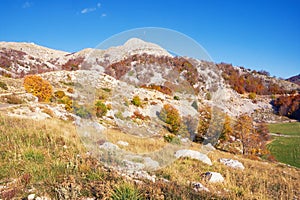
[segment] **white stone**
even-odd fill
[[[193,188],[196,192],[203,191],[209,192],[209,189],[201,184],[200,182],[193,182],[192,184]]]
[[[35,194],[31,194],[29,195],[28,195],[27,199],[30,200],[34,200],[35,196]]]
[[[244,165],[240,162],[236,160],[231,159],[221,158],[219,161],[225,165],[233,168],[238,169],[244,170],[245,169]]]
[[[184,157],[188,157],[194,159],[199,160],[209,165],[212,165],[212,163],[210,159],[209,160],[208,156],[197,151],[185,149],[183,150],[179,150],[175,153],[175,157],[177,158]]]
[[[223,176],[219,173],[217,172],[206,172],[204,175],[204,176],[210,183],[214,183],[223,182],[224,180]]]

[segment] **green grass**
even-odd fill
[[[293,122],[291,123],[285,123],[273,124],[269,124],[269,131],[272,133],[279,133],[289,135],[296,135],[300,136],[300,122]]]
[[[273,136],[273,140],[268,146],[268,148],[278,161],[294,166],[300,168],[300,122],[294,122],[292,123],[291,123],[269,124],[269,131],[272,133],[279,133],[285,135],[287,135],[287,137],[281,136]]]
[[[294,166],[300,168],[300,137],[280,137],[276,136],[272,142],[268,145],[268,148],[278,161]]]

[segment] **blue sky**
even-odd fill
[[[258,70],[263,69],[278,77],[286,78],[300,73],[300,0],[189,0],[129,0],[125,1],[119,0],[54,0],[50,1],[42,0],[0,0],[0,7],[0,41],[15,41],[30,42],[56,49],[72,52],[89,47],[94,47],[106,39],[113,35],[130,29],[142,27],[161,27],[176,30],[189,36],[202,45],[216,62],[225,62],[244,67]]]

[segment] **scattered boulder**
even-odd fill
[[[203,174],[202,173],[202,177],[206,180],[211,183],[223,182],[224,180],[223,176],[220,173],[216,172],[207,172]]]
[[[245,169],[244,165],[240,162],[236,160],[231,159],[221,158],[219,161],[225,165],[233,168],[238,169],[244,170]]]
[[[183,150],[179,150],[175,153],[175,157],[178,158],[183,157],[187,157],[198,160],[203,161],[201,162],[205,163],[209,165],[212,165],[212,163],[210,159],[209,160],[208,156],[197,151],[185,149]]]
[[[204,191],[209,192],[209,189],[201,184],[200,182],[193,182],[192,185],[193,189],[197,192]]]

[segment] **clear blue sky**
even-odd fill
[[[189,0],[59,0],[0,0],[0,41],[17,41],[30,42],[56,49],[72,52],[89,47],[94,47],[104,40],[113,35],[126,30],[142,27],[162,27],[172,29],[183,33],[193,38],[205,48],[215,62],[222,61],[257,70],[264,69],[276,76],[286,78],[300,73],[300,0]]]

